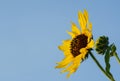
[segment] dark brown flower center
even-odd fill
[[[80,35],[79,35],[72,40],[71,45],[71,49],[70,49],[73,56],[75,57],[79,55],[80,53],[79,49],[80,50],[82,48],[86,47],[87,45],[87,41],[88,37],[86,35],[82,34]]]

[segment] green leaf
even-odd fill
[[[114,55],[116,58],[116,59],[120,65],[120,59],[117,53],[115,51]]]
[[[107,49],[107,51],[106,51],[104,59],[105,59],[106,68],[105,69],[108,74],[112,77],[113,77],[110,71],[110,62],[109,64],[110,60],[110,56],[111,57],[110,53],[111,49],[111,47],[110,45]]]

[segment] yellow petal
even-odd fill
[[[81,60],[84,59],[88,51],[86,48],[82,48],[81,50],[80,48],[81,55],[80,53],[81,57]]]
[[[78,27],[73,23],[72,24],[72,32],[76,33],[78,36],[80,33],[80,31]]]
[[[69,39],[65,40],[64,40],[61,42],[65,45],[69,45],[71,42],[71,40]]]
[[[82,21],[81,16],[82,12],[80,10],[78,13],[78,21],[80,26],[83,27],[83,22],[80,21]]]
[[[70,48],[70,46],[71,40],[67,39],[69,40],[65,40],[62,42],[63,44],[57,47],[62,51],[64,51]]]
[[[66,49],[65,46],[61,45],[62,46],[58,46],[59,50],[64,51]]]
[[[89,18],[87,10],[84,10],[84,16],[87,24],[88,20],[88,16]]]
[[[91,40],[92,36],[92,32],[91,32],[87,29],[88,30],[84,30],[83,33],[84,34],[88,37],[88,43],[90,38]]]
[[[65,57],[69,55],[72,55],[70,51],[71,40],[67,39],[69,40],[66,40],[62,41],[62,45],[58,46],[59,49],[64,52],[64,55]]]
[[[72,73],[73,75],[74,71],[75,70],[73,70],[69,71],[69,73],[67,74],[67,78],[69,78]]]
[[[93,48],[94,44],[94,41],[91,39],[90,43],[88,43],[87,48]]]
[[[71,64],[71,66],[69,68],[67,68],[68,74],[67,74],[67,78],[69,78],[71,74],[73,74],[74,72],[76,72],[77,69],[77,70],[80,64],[80,61],[79,62],[78,61],[77,62],[73,62],[73,64]],[[80,59],[79,59],[80,60]]]
[[[73,63],[77,62],[81,62],[80,61],[81,56],[79,55],[75,57],[73,61],[75,62]]]
[[[89,23],[88,27],[89,31],[92,31],[92,23]]]
[[[83,32],[86,28],[87,23],[83,14],[81,14],[83,13],[79,11],[78,14],[78,21],[81,27],[81,29]]]
[[[67,31],[67,32],[73,39],[76,35],[76,34],[72,32]]]
[[[73,59],[73,57],[71,56],[67,56],[69,57],[65,57],[62,61],[57,63],[58,65],[57,64],[56,68],[61,68],[69,64]]]
[[[80,64],[81,60],[80,61],[81,57],[80,56],[76,56],[72,61],[71,65],[61,72],[67,72],[73,70],[74,70],[74,72],[77,70]]]
[[[74,68],[77,66],[75,64],[71,64],[70,66],[60,72],[62,73],[66,72],[70,72],[71,70],[74,71],[72,70],[76,71],[75,70]]]
[[[68,49],[64,51],[64,56],[66,57],[70,55],[72,55],[70,50]]]

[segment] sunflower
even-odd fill
[[[71,39],[64,40],[62,43],[63,44],[57,47],[62,51],[63,51],[64,55],[64,59],[60,62],[58,62],[56,67],[54,68],[63,68],[63,71],[62,69],[61,73],[68,72],[67,77],[71,77],[69,76],[74,73],[75,71],[76,73],[76,71],[80,65],[81,62],[88,56],[88,52],[93,48],[94,42],[92,38],[92,23],[89,22],[88,14],[87,10],[84,10],[83,13],[80,11],[78,13],[78,21],[80,25],[81,29],[79,29],[72,21],[72,27],[71,25],[72,30],[71,32],[67,31],[67,32],[71,37]]]

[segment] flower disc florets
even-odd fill
[[[72,40],[71,45],[71,52],[74,57],[78,56],[80,53],[80,51],[78,51],[82,48],[86,47],[87,45],[87,39],[88,37],[83,34],[82,34],[80,35],[79,35],[75,38]]]

